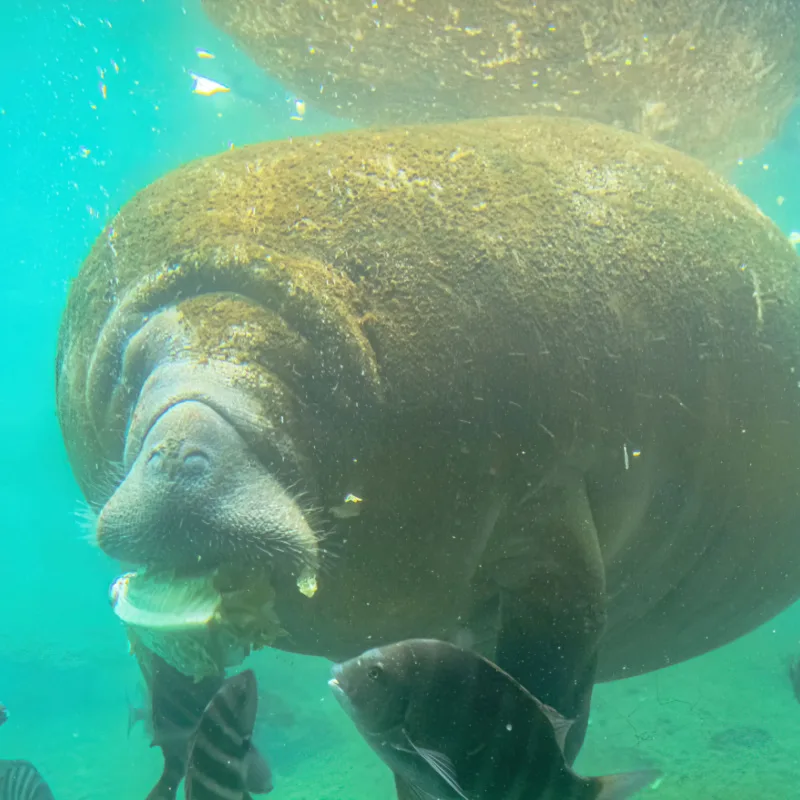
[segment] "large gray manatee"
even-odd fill
[[[509,119],[357,132],[260,144],[190,163],[146,188],[125,206],[99,238],[69,293],[57,363],[58,412],[76,477],[98,516],[96,539],[106,554],[123,562],[187,574],[224,568],[240,582],[270,581],[284,634],[273,643],[279,648],[343,660],[375,644],[412,637],[439,637],[479,648],[564,715],[580,718],[567,752],[572,759],[583,740],[592,684],[656,669],[709,651],[749,631],[795,601],[800,585],[800,261],[783,235],[755,206],[700,163],[637,135],[573,120]],[[316,594],[297,590],[304,573],[318,576]]]

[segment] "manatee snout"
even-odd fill
[[[136,564],[173,569],[213,568],[224,564],[281,566],[294,573],[305,567],[315,567],[318,554],[317,539],[299,506],[259,461],[233,425],[205,403],[186,400],[167,409],[152,426],[126,476],[100,513],[96,533],[99,546],[112,558]]]

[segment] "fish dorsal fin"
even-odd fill
[[[644,770],[634,772],[617,774],[593,779],[593,783],[600,786],[599,793],[595,796],[595,800],[626,800],[642,789],[652,785],[662,777],[662,773],[658,770]]]
[[[445,754],[432,750],[420,747],[414,744],[408,734],[404,732],[405,737],[409,744],[413,749],[436,773],[456,794],[464,800],[468,800],[466,795],[459,785],[454,766],[451,761]]]
[[[534,697],[534,699],[553,727],[557,743],[563,754],[567,735],[575,721],[566,718],[553,708]]]

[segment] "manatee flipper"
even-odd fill
[[[508,510],[509,517],[503,521],[500,542],[492,543],[483,568],[499,593],[499,622],[494,661],[540,700],[574,722],[567,737],[564,750],[568,763],[573,762],[585,737],[600,640],[606,620],[605,571],[583,476],[577,469],[564,467],[554,472],[543,485]],[[521,535],[521,550],[515,551],[512,541]]]

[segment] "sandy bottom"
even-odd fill
[[[591,775],[655,766],[665,773],[659,786],[641,795],[664,800],[777,800],[800,797],[800,710],[786,678],[785,658],[800,651],[800,610],[795,608],[747,638],[703,658],[644,677],[598,686],[588,739],[577,765],[578,772]],[[160,751],[150,747],[141,725],[127,735],[127,696],[137,698],[137,679],[134,660],[126,655],[119,636],[110,636],[107,661],[90,660],[80,654],[31,652],[29,660],[18,654],[0,663],[0,696],[13,715],[0,732],[0,758],[26,758],[34,762],[50,782],[57,800],[143,800],[161,772]],[[328,666],[323,661],[270,652],[256,654],[250,662],[259,676],[261,695],[256,742],[273,767],[276,800],[391,800],[395,797],[390,773],[363,744],[327,688]]]

